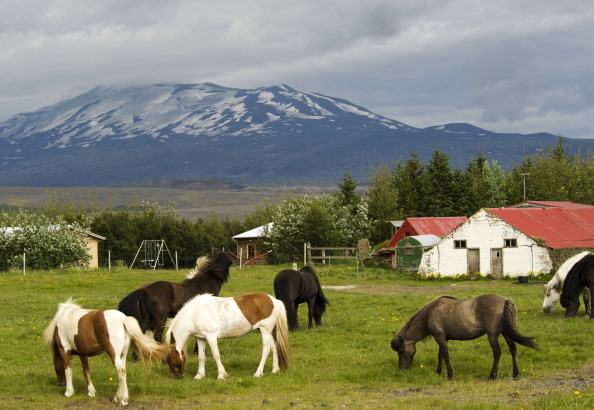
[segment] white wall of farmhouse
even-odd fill
[[[513,277],[544,273],[549,273],[552,268],[552,262],[546,248],[541,246],[534,240],[487,210],[482,209],[445,237],[436,245],[423,254],[419,270],[420,276],[440,276],[445,277],[469,274],[469,265],[474,265],[482,275],[491,275],[505,277]]]

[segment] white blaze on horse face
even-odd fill
[[[550,282],[545,287],[545,297],[543,303],[543,311],[548,314],[560,299],[560,295],[553,286],[549,286]]]

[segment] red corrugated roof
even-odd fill
[[[441,237],[446,236],[461,224],[467,220],[468,218],[464,216],[458,217],[431,217],[409,218],[407,219],[414,228],[418,235],[431,234]]]
[[[560,207],[558,208],[487,208],[487,210],[527,235],[542,238],[550,248],[585,247],[594,247],[594,207],[581,208],[577,207]]]
[[[581,208],[594,208],[594,206],[590,205],[575,203],[567,201],[527,201],[524,203],[520,203],[509,206],[514,208],[521,207],[526,207],[525,204],[529,206],[531,205],[536,206],[545,207],[568,208],[572,208],[576,209]]]
[[[468,219],[466,216],[459,216],[457,217],[416,217],[406,218],[401,227],[394,235],[385,247],[386,248],[394,248],[399,240],[400,240],[405,236],[400,231],[408,223],[414,231],[414,235],[423,235],[432,234],[443,238]]]

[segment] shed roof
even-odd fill
[[[432,246],[438,243],[441,239],[441,238],[435,235],[431,234],[428,234],[424,235],[416,235],[407,237],[400,240],[396,246],[406,239],[414,239],[419,242],[419,244],[423,246],[424,247],[428,246]]]
[[[559,208],[571,208],[575,209],[586,208],[594,208],[594,206],[583,204],[575,203],[567,201],[526,201],[524,202],[515,204],[508,207],[511,208],[522,208],[533,207],[548,208],[552,207]]]
[[[265,233],[271,229],[273,225],[273,222],[270,222],[270,223],[239,234],[232,237],[232,239],[247,239],[258,238],[263,237]]]
[[[416,217],[406,218],[404,222],[409,224],[415,231],[419,235],[423,235],[432,234],[441,237],[448,235],[452,231],[468,219],[466,216],[459,216],[455,217]],[[399,237],[398,230],[395,234],[385,246],[384,249],[390,249],[395,247],[398,241],[397,238]]]
[[[552,207],[548,208],[486,208],[487,210],[527,235],[542,238],[550,248],[587,247],[594,247],[594,207],[560,207]]]

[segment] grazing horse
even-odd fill
[[[593,254],[590,252],[581,252],[567,259],[559,268],[552,279],[544,286],[544,291],[545,295],[543,303],[543,311],[546,313],[550,313],[552,309],[556,304],[559,301],[565,278],[572,267],[586,256]],[[589,288],[584,287],[582,294],[586,311],[586,316],[591,317],[591,311],[590,302],[591,294]]]
[[[217,338],[234,338],[243,336],[255,329],[260,329],[262,341],[262,359],[253,377],[262,377],[266,360],[271,350],[273,355],[272,366],[272,373],[287,369],[290,358],[290,349],[288,341],[288,329],[284,304],[271,296],[263,293],[252,293],[241,296],[220,298],[208,294],[196,296],[182,308],[171,322],[166,335],[166,341],[176,346],[171,350],[168,359],[171,378],[182,378],[185,370],[186,356],[184,349],[187,339],[192,335],[196,337],[198,345],[199,366],[198,372],[194,378],[198,380],[203,379],[205,375],[205,347],[207,341],[218,368],[218,379],[223,380],[227,375],[220,358],[217,342]]]
[[[95,310],[83,309],[69,300],[59,304],[56,315],[44,333],[45,340],[52,354],[58,385],[66,385],[65,397],[71,397],[74,393],[72,378],[71,360],[73,355],[79,355],[83,368],[83,373],[87,383],[89,396],[94,397],[96,392],[91,380],[88,361],[88,357],[107,352],[118,373],[118,389],[114,398],[115,402],[124,406],[128,404],[129,397],[126,379],[126,357],[130,344],[133,344],[143,361],[153,359],[164,361],[171,350],[170,346],[160,344],[143,334],[135,318],[128,316],[117,310]]]
[[[313,328],[312,319],[318,326],[322,324],[321,320],[322,314],[326,311],[326,306],[329,302],[324,295],[318,279],[312,268],[308,266],[305,266],[298,271],[290,269],[283,270],[278,273],[274,280],[274,287],[275,297],[283,302],[285,305],[290,330],[296,330],[299,326],[297,312],[299,304],[303,303],[307,303],[308,307],[308,327]]]
[[[188,274],[186,280],[181,283],[176,283],[161,281],[146,284],[127,295],[118,305],[118,310],[137,319],[143,332],[151,329],[154,333],[154,338],[158,341],[162,341],[162,337],[167,318],[173,317],[187,301],[198,294],[208,293],[218,295],[223,283],[227,281],[229,276],[229,271],[232,261],[228,254],[220,252],[214,261],[205,256],[197,259],[195,269]]]
[[[494,361],[489,377],[490,381],[496,379],[501,351],[498,339],[502,333],[512,355],[513,371],[513,377],[518,379],[519,371],[516,359],[516,343],[538,350],[538,345],[534,342],[534,338],[521,335],[516,328],[516,308],[513,302],[499,295],[493,294],[488,294],[465,300],[460,300],[447,296],[443,296],[434,300],[425,306],[409,320],[399,332],[394,334],[391,343],[392,348],[398,352],[400,370],[409,370],[416,352],[416,343],[429,335],[433,336],[439,346],[437,373],[442,374],[442,359],[446,363],[448,380],[453,378],[453,371],[451,366],[447,344],[448,340],[472,340],[486,334],[493,352]]]
[[[580,303],[579,298],[580,293],[587,287],[590,291],[590,293],[594,293],[594,254],[590,254],[585,256],[571,267],[563,283],[562,291],[560,299],[560,303],[566,310],[566,317],[573,317],[579,308]],[[592,318],[592,300],[590,300],[590,306],[586,306],[586,310],[590,312],[589,317]]]

